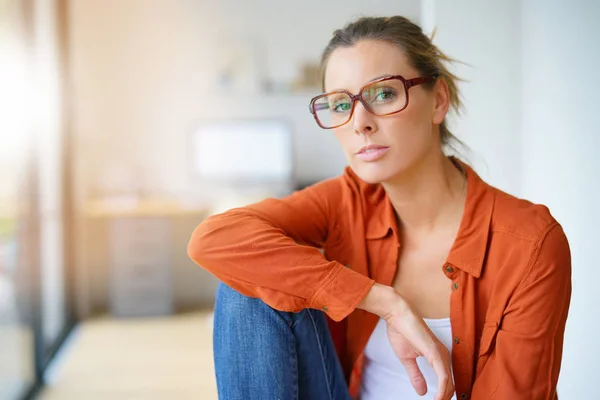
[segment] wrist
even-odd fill
[[[402,297],[393,287],[387,286],[381,284],[375,283],[371,288],[367,294],[359,304],[357,308],[367,311],[387,320],[391,316],[407,312],[410,308]]]

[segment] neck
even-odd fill
[[[440,228],[457,229],[461,219],[466,198],[466,178],[450,159],[441,153],[436,153],[424,159],[409,170],[396,177],[391,181],[383,183],[384,187],[398,218],[401,231],[405,234],[427,234]]]

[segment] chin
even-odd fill
[[[378,184],[390,180],[396,173],[385,164],[387,163],[379,162],[367,163],[360,161],[352,164],[351,167],[354,172],[361,179],[366,182],[370,184]]]

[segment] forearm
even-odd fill
[[[193,232],[188,248],[188,254],[193,261],[239,292],[247,296],[260,298],[272,307],[282,311],[296,312],[305,308],[313,308],[323,310],[334,320],[338,321],[344,318],[356,308],[356,304],[364,297],[373,283],[372,279],[348,268],[338,262],[328,260],[314,247],[299,244],[293,239],[285,235],[283,230],[245,210],[235,210],[206,220]]]
[[[316,248],[297,244],[295,240],[285,235],[282,230],[259,218],[247,209],[238,209],[208,218],[194,230],[188,245],[188,256],[197,264],[211,273],[224,282],[233,284],[232,280],[248,283],[246,295],[257,296],[256,290],[260,288],[280,290],[290,295],[306,299],[312,295],[315,288],[305,282],[324,282],[335,267],[335,263],[326,260]]]

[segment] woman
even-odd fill
[[[282,199],[270,199],[210,217],[195,229],[189,245],[190,258],[222,280],[215,308],[214,352],[218,389],[223,399],[411,399],[426,394],[433,399],[554,399],[561,362],[563,339],[571,292],[569,245],[563,231],[546,208],[511,196],[485,183],[468,164],[443,152],[455,140],[444,122],[449,108],[460,109],[456,79],[443,64],[449,60],[416,25],[402,17],[362,18],[335,32],[322,57],[324,93],[311,101],[310,109],[320,127],[333,130],[350,164],[341,176],[323,181]]]

